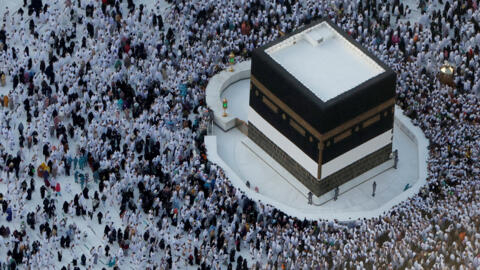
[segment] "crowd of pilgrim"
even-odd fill
[[[167,10],[160,0],[144,5],[131,0],[24,0],[19,9],[5,11],[0,23],[0,71],[1,75],[0,136],[0,269],[343,269],[475,269],[480,267],[480,184],[478,159],[480,130],[479,93],[480,14],[476,0],[420,0],[409,5],[400,0],[191,0],[170,0]],[[325,220],[301,220],[287,215],[269,205],[251,200],[229,182],[220,167],[208,161],[204,141],[211,114],[205,103],[205,89],[209,78],[229,66],[229,53],[234,52],[236,63],[248,59],[252,50],[298,28],[322,18],[330,19],[397,72],[397,103],[424,132],[430,143],[427,183],[419,193],[378,217],[345,223]],[[443,85],[437,78],[439,67],[447,60],[455,67],[455,77],[451,85]]]

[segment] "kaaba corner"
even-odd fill
[[[248,117],[248,137],[285,168],[314,194],[320,196],[383,163],[390,159],[392,151],[396,77],[394,71],[369,52],[340,28],[327,20],[321,20],[304,27],[254,51],[252,55],[250,95]]]

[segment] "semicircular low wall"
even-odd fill
[[[241,80],[248,79],[250,78],[251,61],[244,61],[233,66],[234,71],[232,72],[225,70],[222,71],[211,78],[210,79],[206,89],[206,100],[207,106],[213,110],[214,114],[214,121],[222,130],[226,131],[236,126],[236,117],[234,117],[229,115],[225,117],[222,116],[223,110],[221,97],[223,92],[231,85]]]

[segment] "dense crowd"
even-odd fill
[[[325,1],[267,0],[169,1],[171,6],[166,13],[159,0],[147,7],[130,0],[76,0],[57,1],[25,0],[20,10],[6,10],[0,29],[0,72],[3,76],[0,115],[1,220],[0,225],[0,269],[125,269],[362,269],[475,269],[480,267],[479,136],[479,80],[480,14],[476,0],[420,0],[417,6],[409,6],[400,0],[341,0]],[[397,72],[397,102],[416,125],[422,128],[430,142],[427,185],[418,194],[378,217],[346,223],[321,220],[310,221],[293,218],[270,206],[250,200],[224,176],[222,169],[208,161],[203,139],[206,134],[210,113],[205,104],[204,90],[209,78],[228,65],[228,56],[233,50],[238,62],[248,58],[252,50],[318,18],[330,18]],[[446,59],[456,67],[453,86],[442,85],[437,78],[438,68]],[[413,10],[421,10],[418,22],[406,18]]]

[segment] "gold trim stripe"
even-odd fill
[[[278,113],[278,107],[269,100],[264,96],[263,98],[262,96],[262,100],[265,105],[270,108],[273,112]]]
[[[323,142],[319,142],[318,145],[319,152],[318,159],[318,166],[317,175],[317,179],[321,179],[322,165],[323,154],[324,144]]]
[[[377,115],[373,117],[368,119],[364,122],[363,121],[362,127],[365,128],[379,121],[381,117],[380,116],[378,113]]]
[[[287,105],[283,102],[271,92],[260,82],[252,75],[251,76],[251,80],[256,87],[275,104],[279,107],[284,111],[292,118],[302,126],[315,137],[320,141],[322,141],[322,136],[320,132],[319,132],[314,128],[307,122],[296,113]]]
[[[343,140],[351,135],[352,133],[351,129],[348,130],[335,137],[334,138],[334,143],[337,143]]]
[[[305,136],[306,134],[305,128],[304,130],[299,124],[297,124],[294,120],[290,119],[290,121],[289,121],[291,126],[298,132],[302,135]]]
[[[333,129],[323,134],[323,139],[326,140],[345,130],[350,128],[355,125],[377,114],[381,111],[395,104],[395,98],[390,99],[374,108],[373,108],[366,112],[361,114],[356,117]]]
[[[292,118],[302,127],[304,128],[316,138],[321,142],[323,142],[334,136],[371,117],[377,114],[381,111],[389,107],[394,106],[395,102],[395,98],[394,97],[388,100],[374,108],[373,108],[368,111],[361,114],[339,126],[323,134],[321,133],[312,126],[296,113],[287,105],[271,92],[260,82],[251,74],[251,82],[266,96],[276,105],[285,112]]]

